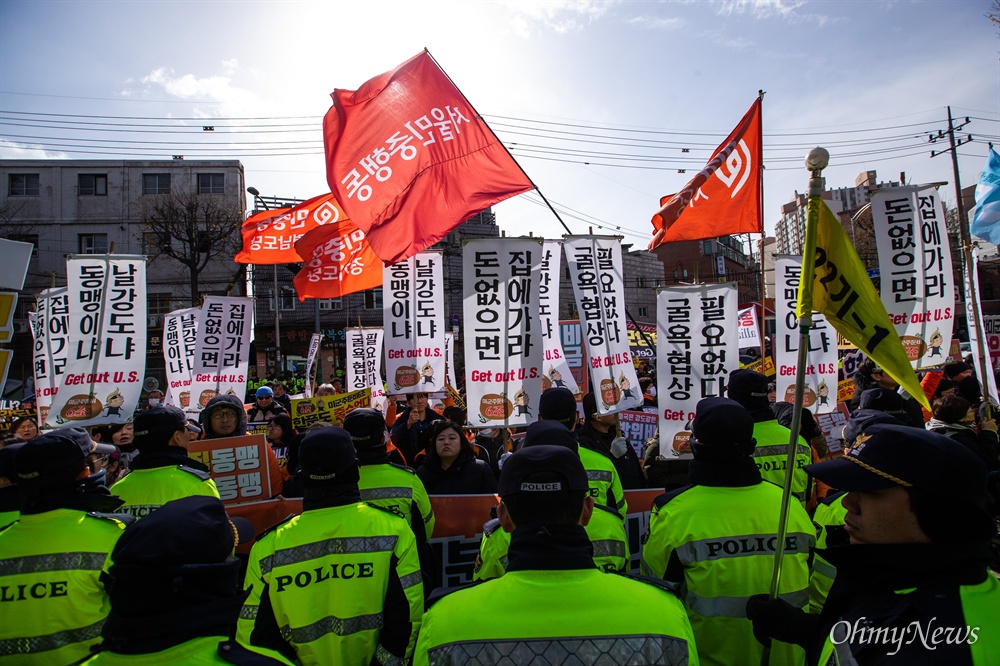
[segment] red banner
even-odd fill
[[[383,281],[383,269],[382,262],[366,241],[364,233],[349,221],[345,221],[313,229],[300,239],[294,246],[307,265],[295,275],[294,284],[299,300],[303,301],[307,298],[338,298],[344,295],[381,286]]]
[[[242,226],[243,248],[234,258],[236,262],[263,265],[295,263],[303,261],[295,247],[297,241],[310,231],[319,227],[346,220],[346,216],[331,192],[308,200],[290,209],[279,209],[259,212],[246,220]]]
[[[365,82],[357,91],[334,90],[333,105],[323,121],[328,184],[350,219],[364,232],[375,253],[389,265],[403,260],[436,243],[462,222],[495,203],[534,187],[469,103],[425,50],[396,69]]]
[[[758,98],[735,129],[716,150],[708,163],[680,192],[661,198],[661,207],[653,217],[654,235],[647,248],[651,251],[664,242],[704,239],[733,234],[762,232],[761,190],[762,152],[761,100]]]
[[[264,435],[247,435],[245,436],[224,438],[191,442],[188,446],[189,456],[209,467],[210,473],[217,486],[223,503],[227,505],[267,500],[274,494],[280,492],[280,488],[272,489],[272,470],[270,465],[269,446]]]

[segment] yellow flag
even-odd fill
[[[895,329],[888,316],[884,306],[844,229],[825,202],[820,201],[816,240],[814,277],[811,310],[824,314],[837,331],[860,349],[929,411],[930,406]],[[802,316],[810,290],[800,288],[797,312]]]

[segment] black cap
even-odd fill
[[[69,428],[45,433],[25,443],[16,454],[15,459],[19,486],[26,492],[31,492],[74,485],[77,477],[87,464],[87,458],[94,454],[112,454],[116,449],[113,445],[101,444],[93,441],[87,431],[82,428]]]
[[[770,390],[767,377],[760,373],[745,369],[738,369],[730,373],[727,388],[727,396],[752,412],[757,410],[769,408],[768,394]]]
[[[584,422],[588,422],[594,419],[598,413],[597,404],[597,395],[593,392],[587,392],[582,399],[582,405],[584,413]]]
[[[135,416],[133,424],[133,443],[140,451],[166,447],[171,437],[176,432],[185,430],[187,426],[187,419],[184,412],[175,406],[157,405]]]
[[[566,387],[552,387],[542,393],[539,399],[538,412],[541,419],[563,421],[571,418],[576,420],[577,412],[577,405],[575,395]]]
[[[374,448],[382,448],[384,444],[384,436],[387,429],[384,418],[378,410],[370,408],[358,408],[347,414],[343,421],[343,429],[349,433],[354,443],[355,447],[359,450]]]
[[[913,427],[887,424],[874,424],[858,434],[853,444],[842,457],[805,466],[805,471],[838,490],[868,492],[899,486],[919,488],[941,496],[959,500],[986,511],[988,506],[987,481],[987,469],[981,460],[961,443],[942,435]]]
[[[964,372],[973,370],[966,362],[956,362],[945,365],[943,369],[945,376],[949,378],[952,378]]]
[[[521,448],[543,445],[558,446],[569,449],[576,453],[578,452],[578,442],[576,436],[561,423],[554,420],[550,421],[545,420],[532,423],[527,428]]]
[[[850,446],[854,441],[857,435],[876,423],[904,426],[906,425],[903,421],[883,411],[871,409],[858,409],[852,414],[843,428],[842,437],[845,443],[845,447]]]
[[[334,426],[311,429],[303,439],[299,448],[299,459],[302,478],[305,485],[339,485],[357,483],[359,474],[356,450],[351,435],[344,429]]]
[[[881,411],[897,418],[905,424],[910,425],[910,413],[907,407],[905,399],[897,391],[880,387],[863,391],[859,400],[859,409]]]
[[[111,553],[114,565],[155,567],[221,563],[231,557],[237,544],[253,540],[254,531],[250,522],[242,518],[229,518],[220,499],[206,496],[192,496],[168,502],[124,530]]]
[[[532,493],[542,497],[549,493],[587,491],[589,487],[587,474],[577,454],[561,446],[540,445],[529,447],[523,447],[508,458],[501,471],[499,482],[499,493],[501,497],[522,493]]]
[[[753,417],[747,409],[734,399],[718,398],[704,398],[698,402],[692,425],[691,446],[696,458],[713,457],[743,457],[751,455],[755,446]]]

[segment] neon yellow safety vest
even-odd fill
[[[788,447],[791,431],[775,420],[754,423],[754,435],[756,446],[752,455],[763,480],[783,488]],[[804,467],[812,462],[811,450],[806,440],[799,435],[795,456],[795,469],[792,482],[792,494],[805,507],[809,494],[810,479]]]
[[[508,571],[503,577],[456,591],[438,600],[425,614],[413,662],[417,666],[430,664],[531,663],[535,654],[541,663],[559,663],[555,656],[580,655],[579,663],[658,665],[700,664],[692,631],[681,602],[672,594],[651,584],[601,572],[596,569]],[[474,612],[485,612],[484,621],[477,621]],[[554,655],[550,662],[543,659],[548,654]]]
[[[808,612],[813,615],[821,612],[836,576],[836,568],[825,559],[818,552],[814,554],[810,569],[809,597]],[[829,497],[818,503],[814,512],[813,519],[817,534],[816,550],[827,548],[827,540],[828,528],[839,525],[844,525],[847,511],[841,502],[847,493],[841,493],[833,497]]]
[[[262,666],[267,662],[263,657],[269,658],[273,664],[292,665],[289,661],[278,652],[261,648],[248,648],[244,646],[234,645],[223,636],[212,636],[193,639],[156,653],[138,654],[121,654],[107,651],[101,652],[84,662],[80,666],[172,666],[182,664],[186,666],[212,666],[239,663],[253,663]],[[239,650],[250,650],[255,660],[240,660]]]
[[[133,470],[112,486],[111,492],[126,502],[118,511],[129,513],[140,518],[170,501],[191,496],[207,496],[220,498],[216,485],[208,473],[182,465]]]
[[[369,664],[374,657],[382,664],[400,664],[411,657],[423,611],[423,585],[415,538],[407,522],[385,510],[360,503],[305,511],[263,534],[252,549],[244,588],[251,590],[239,617],[237,639],[246,646],[255,644],[255,630],[275,625],[302,664]],[[410,610],[407,617],[384,617],[386,597],[399,601],[405,598]],[[386,647],[383,632],[398,640],[395,652]],[[384,629],[389,619],[392,623],[388,630]]]
[[[393,463],[360,465],[360,478],[358,483],[362,500],[370,504],[386,509],[407,520],[414,532],[420,542],[430,539],[435,525],[435,519],[425,487],[420,479],[411,468]]]
[[[626,572],[630,569],[631,563],[625,524],[614,510],[595,504],[591,519],[585,527],[588,536],[593,546],[593,559],[597,568],[605,573]],[[483,526],[484,531],[473,575],[473,580],[487,580],[505,575],[508,563],[508,553],[511,535],[501,528],[499,519],[492,519]]]
[[[17,522],[0,531],[0,661],[4,666],[57,664],[63,666],[88,656],[90,646],[100,642],[100,632],[110,609],[109,599],[100,578],[109,553],[125,527],[124,523],[106,515],[68,509],[58,509],[41,513],[22,515]]]
[[[678,584],[692,624],[702,664],[755,664],[760,662],[762,647],[753,635],[751,622],[746,618],[745,607],[750,596],[769,593],[776,542],[782,490],[771,484],[763,482],[751,486],[734,487],[689,486],[658,497],[654,502],[641,560],[641,572]],[[799,608],[805,608],[808,598],[808,557],[815,540],[813,527],[804,509],[794,502],[789,505],[787,534],[778,596]],[[770,664],[802,664],[805,654],[800,647],[774,641],[770,655]]]
[[[607,457],[593,450],[580,446],[578,452],[582,463],[587,473],[590,491],[590,496],[594,498],[595,503],[606,506],[618,512],[623,520],[627,514],[627,503],[625,499],[620,479],[612,461]]]

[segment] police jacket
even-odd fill
[[[586,532],[593,548],[593,559],[596,567],[606,573],[628,573],[631,563],[625,524],[617,512],[604,506],[595,504],[591,519],[585,527]],[[510,542],[510,534],[503,530],[498,519],[494,518],[483,525],[483,535],[473,574],[473,580],[485,580],[502,576],[506,571],[509,562],[508,553]]]
[[[121,502],[103,489],[90,488],[81,483],[77,491],[34,498],[25,505],[18,520],[0,531],[0,660],[5,665],[65,665],[89,655],[91,646],[99,641],[101,628],[110,609],[102,571],[109,553],[126,526],[124,521],[102,512],[115,509]]]
[[[250,593],[240,613],[237,636],[241,644],[271,648],[303,664],[398,664],[411,657],[423,611],[423,584],[415,539],[407,522],[392,513],[362,503],[356,487],[338,486],[321,490],[309,489],[303,502],[304,512],[262,534],[252,549],[244,586]]]
[[[0,527],[5,527],[18,519],[21,506],[24,500],[24,496],[16,484],[0,487]]]
[[[704,664],[759,664],[762,648],[753,635],[752,626],[744,610],[749,597],[769,591],[776,544],[776,532],[783,490],[762,480],[750,457],[721,463],[693,459],[690,468],[691,485],[658,497],[654,502],[641,558],[641,572],[677,585],[687,609]],[[816,536],[805,509],[793,502],[789,507],[787,534],[779,596],[797,608],[805,608],[808,597],[808,558]],[[800,663],[804,653],[796,646],[774,642],[770,664]]]
[[[699,664],[689,621],[680,602],[670,592],[649,583],[599,571],[592,560],[590,542],[583,528],[577,525],[525,525],[516,528],[511,539],[508,572],[502,577],[460,589],[438,599],[425,614],[414,658],[415,665],[437,664],[508,663],[529,663],[532,655],[579,655],[581,663],[620,664]],[[484,609],[490,621],[469,621],[472,609]]]
[[[608,456],[585,447],[581,445],[578,449],[578,454],[588,476],[589,492],[590,496],[594,498],[595,504],[606,506],[618,512],[622,519],[626,517],[628,508],[624,495],[621,482],[616,468]]]
[[[602,433],[587,423],[576,430],[577,435],[580,446],[605,456],[611,461],[617,472],[621,485],[625,489],[638,489],[646,487],[645,478],[642,472],[642,466],[632,446],[628,445],[624,454],[616,458],[611,452],[610,445],[617,435],[614,429],[606,433]]]
[[[788,446],[791,435],[790,429],[779,424],[769,410],[765,416],[754,413],[755,421],[753,435],[756,440],[756,446],[752,455],[763,480],[783,488],[784,483]],[[804,507],[809,496],[811,483],[810,478],[804,467],[812,462],[812,454],[810,446],[800,435],[797,439],[795,461],[796,468],[793,475],[792,494]]]
[[[426,460],[415,472],[430,495],[480,494],[492,494],[497,492],[497,481],[492,471],[487,463],[476,458],[470,443],[463,438],[459,455],[446,470],[442,467],[440,458],[434,453],[429,452]]]
[[[132,471],[112,486],[113,492],[125,502],[120,510],[141,518],[169,501],[191,496],[208,496],[219,498],[220,494],[205,465],[187,456],[186,449],[171,446],[160,450],[145,450],[132,462]]]
[[[363,454],[359,453],[359,464],[360,478],[358,482],[361,500],[368,503],[388,510],[403,518],[410,524],[418,543],[422,543],[430,538],[433,532],[435,520],[426,489],[420,479],[411,468],[387,462],[387,457],[381,453],[376,460],[365,460]]]
[[[1000,582],[986,569],[989,558],[988,543],[931,544],[853,545],[826,549],[821,553],[837,570],[837,576],[823,611],[811,632],[808,663],[825,665],[938,664],[952,666],[985,666],[1000,663],[1000,634],[997,630],[1000,601]]]
[[[816,547],[810,565],[809,602],[808,611],[813,614],[820,614],[836,575],[836,570],[822,555],[819,550],[834,546],[848,545],[849,537],[843,528],[847,511],[841,502],[847,493],[842,491],[829,494],[817,503],[812,520],[817,532]]]

